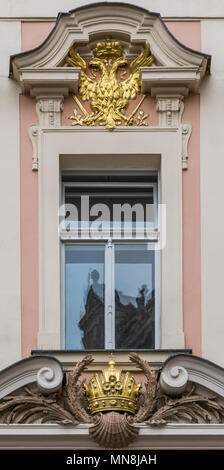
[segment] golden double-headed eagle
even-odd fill
[[[79,84],[79,92],[83,101],[90,101],[93,112],[89,114],[79,101],[77,97],[72,95],[85,116],[78,123],[82,125],[95,125],[96,120],[100,125],[104,125],[109,129],[113,129],[124,120],[126,125],[132,124],[133,120],[133,115],[127,116],[124,114],[130,99],[135,99],[140,92],[140,67],[148,66],[153,62],[154,58],[150,53],[149,46],[146,46],[144,51],[130,63],[130,75],[124,80],[118,78],[118,70],[123,69],[128,66],[128,62],[123,56],[122,46],[120,42],[112,42],[108,37],[106,41],[98,43],[94,50],[94,58],[89,61],[89,67],[96,71],[100,71],[100,78],[90,78],[87,74],[87,63],[73,47],[70,48],[69,53],[66,58],[66,62],[71,66],[81,68]]]

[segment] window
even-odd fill
[[[63,309],[63,341],[65,349],[81,350],[86,349],[153,349],[159,346],[159,325],[158,252],[156,248],[158,240],[157,213],[157,172],[118,171],[102,172],[78,172],[74,173],[64,171],[62,175],[61,198],[64,216],[61,222],[62,261]]]

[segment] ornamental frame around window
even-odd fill
[[[76,234],[72,231],[67,231],[64,229],[60,229],[61,250],[61,343],[62,349],[66,349],[66,340],[65,323],[66,319],[65,304],[65,246],[74,244],[85,246],[100,244],[105,246],[104,273],[105,290],[104,307],[104,329],[105,339],[104,350],[115,350],[115,259],[115,245],[150,245],[150,249],[154,250],[154,267],[155,289],[155,296],[154,319],[155,323],[154,338],[154,349],[160,349],[160,252],[158,248],[159,237],[158,214],[158,206],[160,195],[159,173],[158,170],[148,171],[148,174],[153,173],[157,179],[156,183],[150,182],[145,184],[145,188],[153,188],[154,214],[154,226],[150,231],[149,240],[137,238],[132,239],[126,238],[116,238],[116,232],[114,237],[91,237],[91,240],[86,234],[86,239],[76,238]],[[81,183],[61,182],[60,201],[62,208],[65,203],[65,187],[80,187],[80,191],[87,186],[91,186],[89,182],[85,183],[84,177],[89,175],[93,173],[100,175],[116,174],[117,176],[128,175],[136,176],[137,175],[144,175],[145,171],[112,169],[105,171],[84,171],[76,170],[75,173],[83,176],[83,180]],[[125,184],[125,188],[130,189],[136,187],[136,183]],[[74,169],[66,172],[68,175],[74,173]],[[124,183],[117,183],[117,187],[124,186]],[[108,188],[108,182],[101,185]],[[94,182],[91,187],[96,187],[97,182]]]
[[[181,128],[169,128],[155,127],[130,129],[126,127],[117,129],[112,133],[108,132],[101,128],[62,128],[42,129],[40,133],[40,159],[38,183],[39,187],[39,316],[38,349],[47,350],[62,350],[61,337],[61,267],[60,248],[61,242],[58,230],[59,221],[58,214],[58,209],[60,201],[60,168],[107,168],[111,166],[121,168],[159,169],[161,202],[166,205],[166,244],[161,251],[160,302],[160,338],[160,349],[184,349],[182,290],[182,178],[181,143]]]

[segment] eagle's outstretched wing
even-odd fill
[[[79,67],[81,68],[79,84],[79,91],[84,101],[89,100],[92,96],[94,92],[96,87],[96,83],[92,79],[87,76],[86,71],[87,65],[85,60],[81,57],[79,53],[74,51],[73,47],[71,47],[68,54],[65,59],[68,64],[73,67]]]
[[[134,99],[140,90],[140,79],[139,81],[140,73],[140,67],[149,66],[154,60],[154,56],[150,54],[150,51],[149,46],[146,46],[145,50],[135,59],[131,62],[130,67],[130,71],[131,71],[130,75],[127,79],[122,82],[121,82],[123,90],[123,95],[124,99]]]

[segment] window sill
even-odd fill
[[[82,350],[84,351],[76,350],[32,350],[30,355],[39,355],[52,356],[58,359],[62,364],[65,370],[72,370],[77,362],[83,359],[86,354],[92,354],[94,358],[94,362],[87,367],[91,371],[97,371],[102,369],[108,362],[110,358],[110,351],[102,350]],[[167,358],[173,354],[184,353],[192,354],[192,349],[156,349],[154,350],[133,350],[143,358],[149,362],[150,366],[154,369],[159,369]],[[116,350],[118,351],[113,351],[115,360],[117,365],[125,370],[140,371],[129,359],[129,354],[130,350]]]

